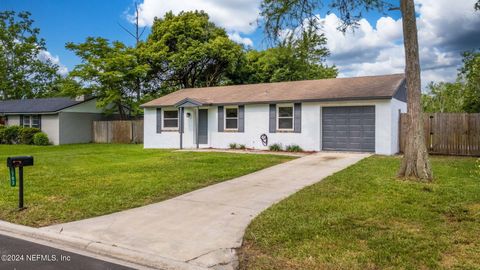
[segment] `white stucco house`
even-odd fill
[[[96,107],[96,98],[79,98],[75,99],[60,97],[58,98],[50,98],[28,99],[0,101],[0,115],[7,126],[15,125],[39,128],[47,134],[52,144],[57,145],[61,144],[88,143],[92,141],[92,122],[103,118],[102,110]]]
[[[180,90],[142,105],[144,109],[144,148],[228,148],[230,143],[243,144],[250,148],[263,149],[274,143],[279,143],[285,146],[295,144],[308,151],[319,151],[323,150],[373,152],[378,154],[391,155],[399,152],[399,117],[401,112],[407,112],[405,75],[401,74],[388,75],[273,83],[186,89]]]

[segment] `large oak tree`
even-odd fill
[[[169,11],[163,18],[155,18],[150,34],[145,43],[140,46],[147,61],[151,67],[149,74],[150,82],[157,85],[164,92],[168,92],[183,88],[214,86],[222,83],[227,73],[235,68],[238,60],[243,53],[242,46],[230,40],[225,30],[217,26],[209,20],[209,15],[202,11],[190,11],[182,12],[176,15]]]
[[[338,29],[344,31],[351,26],[355,27],[362,16],[362,12],[368,12],[374,10],[382,12],[389,9],[400,9],[402,16],[405,57],[405,70],[407,83],[408,109],[409,125],[404,156],[398,175],[400,177],[419,179],[429,181],[433,178],[426,145],[423,126],[421,100],[421,88],[419,54],[415,8],[414,0],[399,0],[399,7],[395,7],[391,3],[383,0],[331,0],[327,6],[332,10],[337,10],[343,23]],[[277,39],[280,33],[286,29],[293,29],[304,26],[305,22],[311,23],[319,20],[315,13],[320,9],[325,7],[327,1],[319,0],[263,0],[261,8],[266,32],[270,38]]]

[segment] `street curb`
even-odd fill
[[[52,232],[46,231],[40,229],[12,223],[0,220],[0,233],[13,236],[18,235],[66,246],[72,248],[89,252],[111,258],[162,270],[204,270],[209,269],[200,266],[189,264],[185,262],[162,257],[156,254],[145,252],[141,252],[119,246],[114,246],[99,242],[97,242]]]

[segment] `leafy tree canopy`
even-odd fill
[[[459,79],[464,82],[465,86],[465,95],[466,93],[464,108],[466,112],[473,112],[480,113],[480,51],[477,50],[476,52],[468,52],[464,53],[463,66],[460,70]]]
[[[58,93],[58,84],[61,77],[58,73],[58,66],[47,59],[41,57],[46,49],[44,39],[38,38],[40,29],[32,27],[34,22],[30,17],[31,13],[25,12],[4,11],[0,13],[0,99],[16,99],[40,97],[54,95]]]
[[[432,83],[428,86],[429,92],[422,96],[422,105],[425,112],[459,112],[480,113],[480,52],[476,52],[467,52],[463,54],[463,65],[459,71],[456,82],[452,83]]]
[[[92,95],[98,98],[98,106],[106,109],[106,112],[118,112],[122,118],[126,118],[127,110],[132,110],[135,115],[138,104],[133,101],[136,94],[136,82],[137,78],[144,78],[150,69],[147,64],[143,64],[138,61],[139,57],[135,48],[130,48],[120,42],[110,42],[106,39],[89,37],[84,43],[77,44],[71,43],[67,43],[66,48],[72,51],[82,59],[82,63],[78,65],[70,72],[68,81],[63,86],[65,93],[71,96],[86,95]]]
[[[445,82],[435,83],[433,82],[428,85],[428,93],[422,96],[422,104],[424,112],[463,112],[464,108],[465,99],[464,92],[464,86],[461,82],[449,83],[443,83]]]
[[[222,83],[225,75],[228,71],[232,72],[243,52],[241,46],[229,39],[224,29],[218,27],[213,23],[209,21],[209,17],[203,10],[193,12],[185,12],[175,15],[171,12],[167,13],[163,19],[156,18],[153,24],[151,32],[145,44],[141,47],[152,68],[149,75],[153,83],[168,91],[181,88],[212,86]]]
[[[235,74],[229,75],[234,84],[251,83],[261,83],[287,81],[305,80],[314,79],[333,78],[337,76],[338,72],[335,67],[329,67],[324,64],[325,58],[329,55],[329,51],[325,47],[326,39],[323,34],[319,35],[313,27],[309,27],[297,35],[293,34],[289,35],[278,46],[261,51],[251,50],[247,52]]]

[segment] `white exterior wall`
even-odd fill
[[[392,140],[391,153],[394,154],[398,153],[400,150],[399,133],[399,129],[400,113],[406,113],[407,111],[407,104],[404,102],[396,99],[392,99],[391,102],[391,111],[392,119],[391,117],[392,131],[392,135],[393,133]]]
[[[177,132],[173,131],[163,132],[157,135],[156,120],[156,108],[146,108],[144,111],[144,148],[179,148],[180,142],[178,130]]]
[[[20,125],[20,116],[18,115],[9,115],[8,118],[8,120],[6,124],[8,126]]]
[[[46,133],[51,143],[55,145],[59,145],[60,143],[59,128],[59,115],[57,114],[52,114],[50,115],[42,115],[41,118],[41,128],[42,132]]]
[[[192,108],[185,108],[184,117],[184,126],[183,143],[183,147],[188,148],[192,148],[196,147],[196,143],[195,139],[196,133],[196,125],[195,127],[196,119],[196,109]],[[207,145],[198,145],[203,148],[210,147],[209,145],[212,141],[211,140],[212,126],[214,123],[212,122],[214,117],[216,117],[216,109],[214,113],[213,107],[206,107],[201,109],[209,109],[208,118],[208,140],[209,144]],[[178,138],[178,133],[176,133]],[[190,117],[187,115],[190,114]]]
[[[248,148],[263,149],[268,149],[268,146],[263,146],[260,137],[263,133],[268,136],[268,144],[279,143],[284,146],[294,144],[298,145],[307,151],[318,151],[322,150],[321,141],[321,108],[335,106],[375,106],[376,121],[375,140],[376,154],[392,155],[398,152],[398,110],[406,111],[406,103],[394,99],[390,100],[384,100],[332,102],[314,102],[302,103],[301,133],[283,132],[269,133],[269,104],[259,104],[245,105],[245,132],[218,132],[218,121],[217,106],[203,108],[209,110],[208,117],[208,144],[200,145],[201,148],[228,148],[230,143],[245,144]],[[144,148],[180,148],[180,135],[178,131],[163,131],[159,134],[156,133],[156,108],[146,108],[144,116]],[[196,116],[195,109],[186,108],[184,121],[183,148],[195,148],[195,128]],[[187,113],[191,114],[190,118],[186,117]]]
[[[314,103],[302,103],[302,133],[284,132],[269,133],[269,104],[245,105],[245,132],[241,133],[237,132],[218,132],[217,107],[212,108],[213,113],[209,112],[209,125],[213,122],[209,129],[210,132],[209,137],[210,146],[214,148],[228,148],[230,143],[245,144],[248,148],[263,149],[268,149],[268,146],[263,146],[260,137],[263,133],[268,136],[268,144],[280,143],[284,146],[294,144],[301,146],[305,150],[320,150],[320,128],[319,124],[320,114],[320,107]]]

